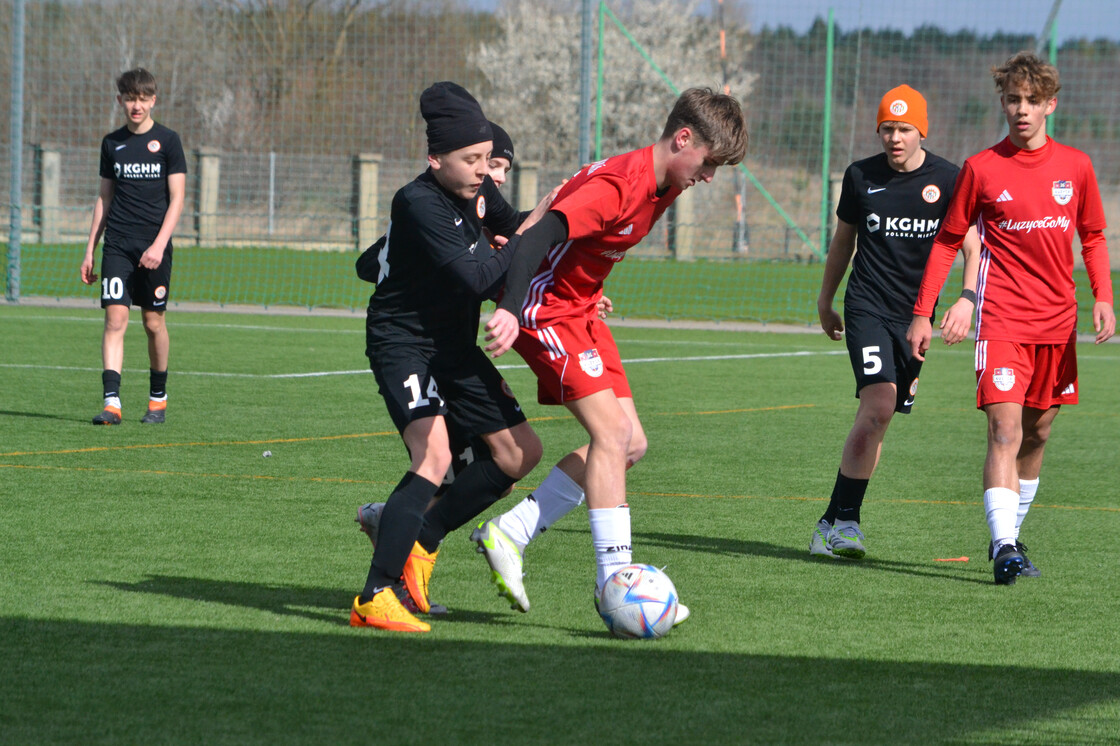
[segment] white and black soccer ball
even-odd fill
[[[598,612],[609,630],[615,637],[651,639],[663,637],[671,631],[676,620],[678,597],[674,584],[665,573],[650,565],[634,564],[620,569],[610,576],[603,586],[598,605]]]

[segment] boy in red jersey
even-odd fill
[[[718,166],[741,162],[747,147],[747,129],[741,105],[732,97],[696,87],[683,93],[677,100],[658,141],[651,146],[595,163],[576,174],[560,191],[546,216],[523,236],[510,239],[517,249],[507,277],[505,294],[487,328],[488,349],[496,358],[513,346],[537,375],[539,402],[565,405],[589,433],[590,443],[565,456],[537,491],[509,513],[523,510],[535,514],[522,516],[523,536],[511,538],[494,521],[484,522],[473,536],[491,564],[495,581],[517,609],[528,610],[520,575],[524,545],[549,524],[577,505],[585,490],[597,563],[596,595],[611,573],[631,563],[630,515],[626,500],[625,471],[644,455],[647,443],[616,345],[597,308],[607,274],[647,233],[680,192],[700,182],[710,182]],[[682,607],[678,622],[688,614]]]
[[[1018,577],[1040,575],[1018,540],[1019,530],[1036,492],[1044,451],[1052,424],[1061,405],[1078,403],[1075,347],[1077,311],[1073,278],[1072,239],[1076,229],[1095,301],[1092,314],[1098,345],[1113,336],[1116,324],[1106,242],[1104,213],[1093,167],[1087,154],[1055,142],[1046,134],[1046,117],[1055,110],[1060,86],[1057,69],[1024,51],[992,71],[1010,135],[998,144],[966,160],[959,176],[948,214],[928,260],[908,337],[915,355],[920,356],[929,349],[931,331],[928,316],[969,224],[977,223],[982,245],[978,285],[976,362],[977,406],[988,415],[988,446],[983,475],[985,508],[992,541],[990,548],[996,584],[1013,584]]]

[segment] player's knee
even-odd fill
[[[107,313],[105,319],[105,332],[112,335],[119,334],[123,334],[128,325],[129,318],[127,313],[122,314],[116,313]]]
[[[1049,424],[1039,425],[1023,433],[1023,445],[1037,449],[1045,446],[1050,436],[1051,428]]]
[[[992,446],[1007,448],[1018,448],[1023,438],[1021,423],[1014,417],[993,416],[989,418],[988,439]]]
[[[165,321],[163,315],[159,315],[154,317],[148,317],[144,319],[144,327],[147,334],[152,337],[158,336],[166,331]]]
[[[642,459],[646,453],[648,448],[648,440],[644,433],[636,433],[631,438],[627,459],[627,468],[632,467]]]
[[[628,457],[634,432],[633,424],[627,415],[620,414],[620,416],[599,424],[591,434],[592,443],[599,448],[605,449],[624,457]]]

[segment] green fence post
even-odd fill
[[[823,258],[827,252],[828,241],[830,174],[831,110],[833,69],[834,33],[834,13],[831,7],[828,14],[825,72],[825,86],[822,128],[823,132],[821,177],[822,181],[821,188],[820,245],[819,255]]]

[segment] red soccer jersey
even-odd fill
[[[596,304],[602,294],[603,283],[613,266],[624,258],[626,251],[640,242],[650,231],[657,220],[681,192],[674,187],[658,196],[653,164],[653,147],[649,146],[593,164],[578,173],[563,186],[550,209],[564,215],[568,229],[568,240],[551,247],[532,280],[521,310],[521,324],[529,328],[538,328],[553,319],[594,315]]]
[[[943,235],[963,236],[971,224],[976,223],[982,246],[978,284],[977,339],[1043,344],[1066,344],[1076,327],[1077,308],[1073,278],[1073,236],[1076,231],[1084,239],[1105,229],[1105,218],[1095,174],[1087,154],[1049,139],[1043,147],[1030,151],[1017,148],[1008,139],[967,159],[961,170],[943,226]],[[1112,301],[1107,249],[1102,239],[1085,245],[1083,254],[1098,301]],[[923,283],[915,313],[925,313],[940,289],[940,282]]]

